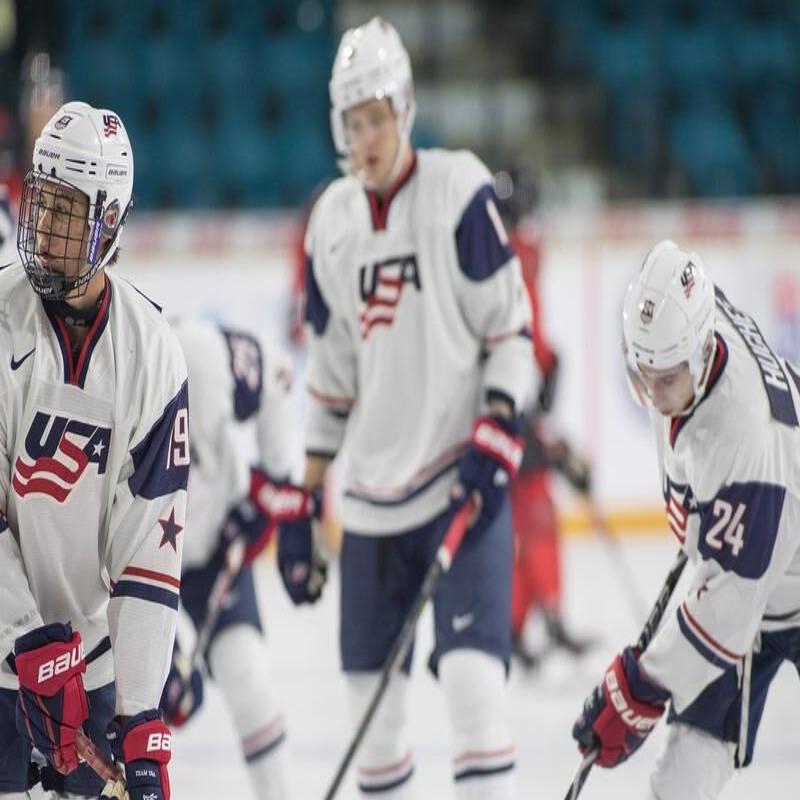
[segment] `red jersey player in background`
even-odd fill
[[[590,466],[572,451],[566,441],[548,429],[546,417],[552,408],[560,360],[544,334],[537,284],[540,265],[541,245],[537,234],[522,223],[531,215],[537,201],[537,190],[530,169],[521,166],[495,174],[495,188],[499,202],[499,210],[513,247],[520,259],[533,313],[533,356],[542,375],[542,384],[537,400],[523,421],[525,448],[522,464],[510,492],[515,540],[515,562],[513,580],[512,630],[515,653],[526,668],[536,667],[547,652],[558,647],[576,655],[584,653],[591,641],[577,638],[566,631],[561,614],[562,589],[558,519],[553,499],[550,473],[555,469],[564,476],[571,486],[588,500],[591,486]],[[529,614],[541,613],[546,634],[546,644],[535,652],[523,640],[523,631]]]

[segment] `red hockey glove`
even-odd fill
[[[84,649],[80,634],[72,631],[71,625],[56,623],[40,627],[18,638],[15,643],[15,663],[20,685],[18,696],[16,722],[19,732],[48,759],[49,763],[60,773],[67,774],[77,768],[79,762],[75,744],[76,731],[88,717],[88,703],[81,674],[85,671]]]
[[[473,492],[478,492],[481,498],[480,514],[473,528],[485,531],[499,512],[506,497],[509,483],[517,474],[523,453],[523,441],[519,434],[519,424],[517,420],[494,415],[478,417],[474,422],[470,446],[461,458],[458,469],[458,481],[452,490],[452,505],[454,509],[460,507]]]
[[[303,501],[298,494],[299,490],[288,482],[275,480],[266,471],[252,466],[250,484],[248,493],[231,511],[223,526],[220,553],[223,557],[230,543],[235,539],[243,537],[247,543],[244,558],[244,566],[255,560],[270,542],[278,524],[297,515]]]
[[[170,787],[167,766],[171,758],[172,736],[156,710],[148,710],[126,719],[117,717],[110,723],[106,736],[116,760],[124,763],[126,783],[129,800],[170,800]],[[103,798],[115,798],[118,784],[109,781],[99,797]]]
[[[623,762],[638,749],[652,730],[663,713],[669,693],[653,685],[642,676],[638,664],[639,653],[633,648],[629,647],[614,659],[601,682],[586,700],[581,714],[573,726],[572,736],[578,742],[581,753],[585,754],[595,747],[600,748],[595,764],[604,767],[614,767]]]

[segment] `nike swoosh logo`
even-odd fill
[[[11,363],[11,367],[12,371],[17,370],[28,357],[32,355],[36,348],[34,347],[33,349],[24,355],[17,361],[12,354]]]
[[[471,612],[460,616],[457,615],[452,618],[452,625],[455,632],[458,633],[464,630],[471,625],[474,619],[474,616]]]

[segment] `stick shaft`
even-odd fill
[[[118,768],[104,752],[97,748],[93,742],[81,730],[76,731],[76,749],[80,758],[100,777],[107,781],[117,781],[121,779],[121,774]]]
[[[474,502],[470,500],[461,508],[452,521],[434,560],[429,568],[415,602],[390,650],[381,672],[378,685],[363,715],[341,762],[325,795],[325,800],[333,800],[356,752],[361,743],[390,682],[393,673],[403,660],[414,633],[416,623],[424,607],[433,594],[440,578],[449,568],[466,531],[468,520],[474,509]]]
[[[646,649],[653,637],[663,617],[671,597],[687,562],[686,553],[681,550],[665,580],[657,599],[641,632],[636,646],[641,653]],[[577,800],[581,790],[586,781],[600,749],[596,747],[587,753],[565,795],[564,800]]]

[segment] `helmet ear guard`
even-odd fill
[[[623,308],[623,330],[628,366],[638,373],[640,364],[659,369],[669,369],[686,362],[691,373],[696,403],[701,398],[707,382],[716,345],[714,320],[716,304],[713,282],[708,277],[702,260],[697,254],[684,252],[673,241],[665,240],[656,245],[647,255],[638,274],[628,287]]]

